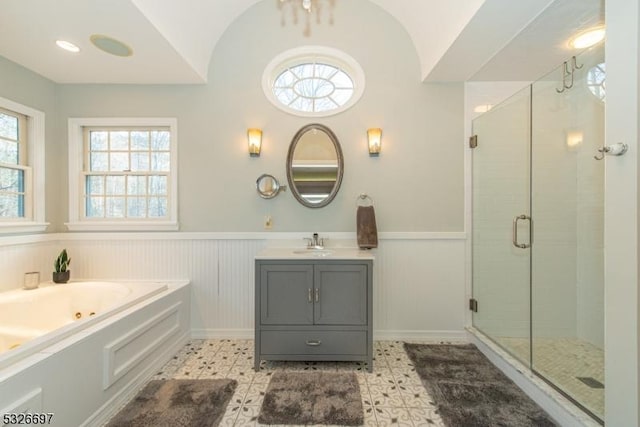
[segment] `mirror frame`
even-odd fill
[[[329,204],[336,196],[340,188],[343,176],[344,168],[344,161],[341,147],[337,138],[331,129],[324,125],[316,123],[312,123],[303,127],[297,132],[293,138],[289,148],[286,163],[287,178],[291,192],[298,201],[304,206],[311,208],[320,208]],[[322,202],[314,204],[309,202],[302,197],[299,192],[294,183],[292,169],[293,157],[297,144],[305,133],[313,129],[322,131],[328,136],[336,151],[338,166],[337,176],[332,190],[326,198]]]
[[[256,189],[261,198],[266,199],[270,199],[275,197],[281,192],[286,190],[286,186],[281,186],[279,182],[273,175],[269,174],[262,174],[257,178],[256,183]],[[261,181],[266,179],[271,179],[274,183],[274,190],[272,193],[268,193],[261,191],[260,186]]]

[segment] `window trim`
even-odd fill
[[[45,220],[45,113],[5,98],[0,97],[0,108],[26,116],[27,139],[26,144],[27,160],[25,179],[29,174],[31,182],[26,189],[25,204],[30,205],[31,209],[30,215],[22,219],[11,219],[0,221],[0,234],[40,232],[45,231],[49,224]]]
[[[69,221],[65,224],[70,231],[175,231],[179,229],[178,218],[178,149],[177,118],[132,118],[72,118],[68,119],[69,150]],[[84,158],[85,154],[84,145],[84,131],[85,127],[168,127],[171,135],[171,144],[170,148],[171,164],[168,199],[170,204],[168,220],[144,219],[126,219],[120,220],[98,219],[91,219],[84,217],[82,197],[84,189]]]
[[[359,63],[349,55],[340,50],[324,46],[304,46],[287,50],[278,55],[268,64],[263,73],[262,82],[263,91],[268,100],[277,108],[292,115],[300,117],[326,117],[342,113],[355,105],[363,95],[365,87],[365,74]],[[343,105],[329,111],[311,112],[300,111],[283,104],[279,101],[273,92],[273,86],[276,79],[285,69],[308,61],[325,63],[336,67],[347,73],[353,82],[354,88],[351,98]]]

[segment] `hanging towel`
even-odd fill
[[[373,206],[358,206],[357,211],[357,240],[359,248],[366,249],[377,248],[378,244],[377,229],[374,208]]]

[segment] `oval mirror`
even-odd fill
[[[327,205],[334,199],[340,187],[343,174],[343,158],[340,145],[334,133],[326,126],[319,124],[310,124],[300,129],[294,137],[289,148],[287,159],[287,178],[292,192],[295,197],[302,205],[312,208],[319,208]]]
[[[279,192],[284,190],[287,187],[281,187],[277,179],[273,176],[269,174],[262,174],[256,181],[256,187],[257,191],[261,197],[266,199],[270,199],[276,196]]]

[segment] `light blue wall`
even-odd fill
[[[273,1],[259,2],[238,18],[221,38],[212,55],[207,85],[56,85],[56,142],[61,149],[53,180],[66,184],[66,158],[67,118],[74,117],[170,116],[178,118],[179,148],[179,218],[182,231],[262,231],[263,217],[269,213],[274,219],[273,231],[355,231],[355,199],[360,192],[368,192],[375,200],[379,231],[461,231],[463,227],[463,84],[421,84],[417,55],[408,35],[397,21],[377,6],[365,0],[336,1],[332,26],[325,17],[320,25],[312,22],[311,37],[303,37],[303,23],[293,25],[288,15],[286,26],[281,26],[281,15]],[[263,70],[271,59],[282,51],[302,45],[324,45],[341,49],[356,59],[366,72],[366,88],[360,102],[345,112],[328,118],[308,119],[288,115],[270,104],[262,92],[261,82]],[[298,129],[311,121],[331,126],[341,143],[345,159],[345,171],[342,188],[330,206],[312,210],[299,205],[288,191],[271,200],[260,199],[254,189],[255,180],[261,173],[271,173],[286,184],[285,163],[289,142]],[[246,130],[249,126],[263,128],[263,152],[260,158],[249,158],[246,147]],[[383,151],[379,158],[369,158],[366,147],[366,128],[383,127]],[[51,217],[57,229],[63,230],[67,207],[66,191],[56,187],[55,215]],[[48,158],[48,167],[53,168],[52,159]]]

